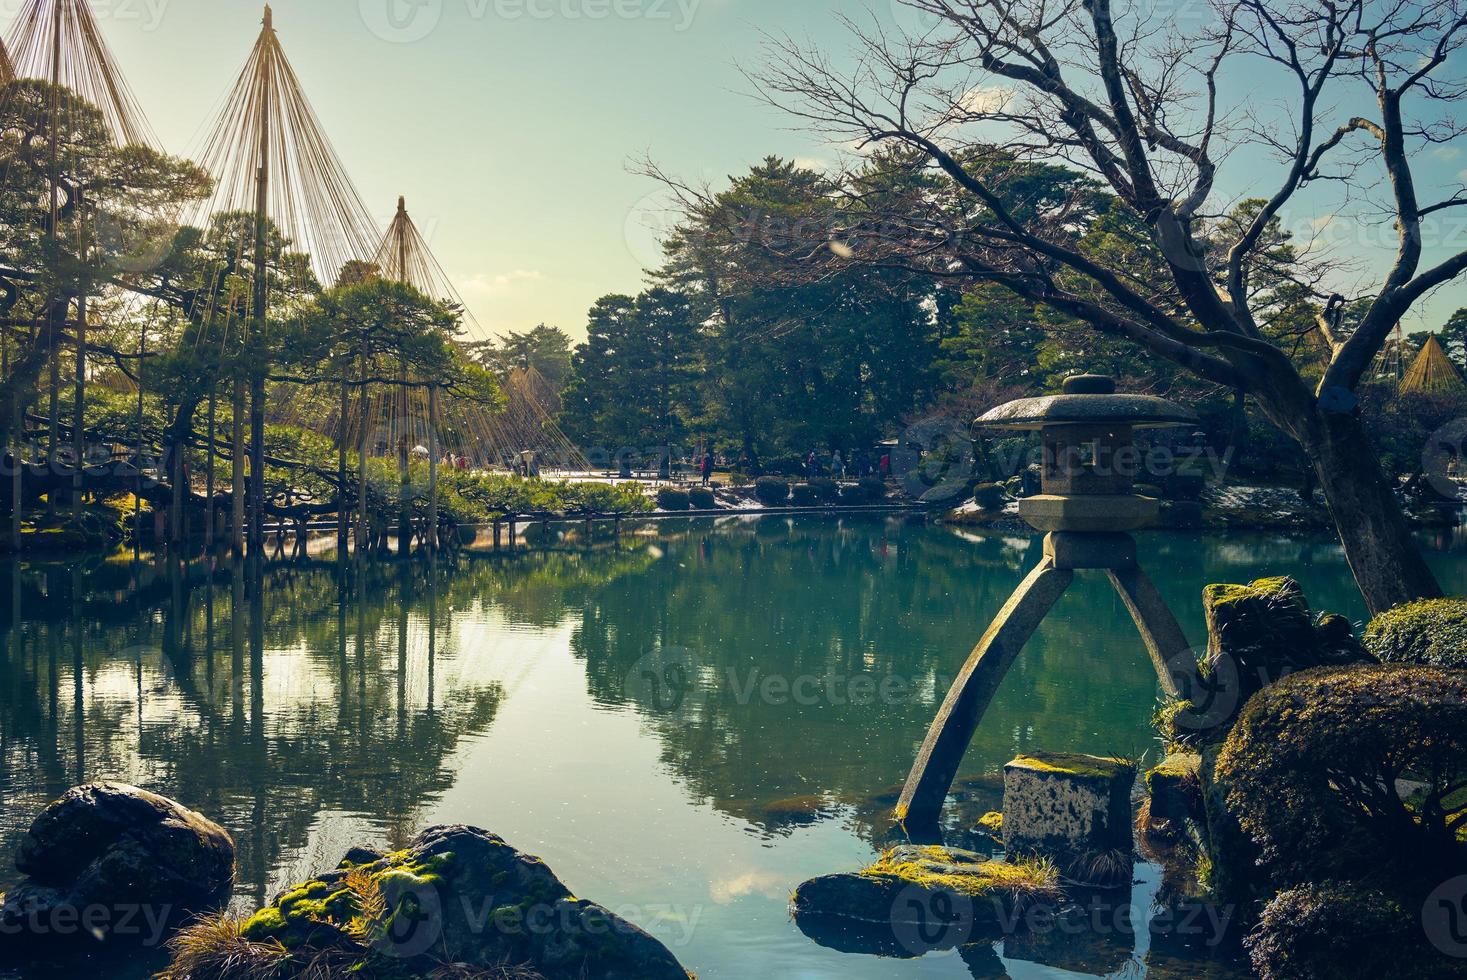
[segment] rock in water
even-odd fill
[[[1104,886],[1129,881],[1134,861],[1130,797],[1138,769],[1130,762],[1069,753],[1034,753],[1011,761],[1006,767],[1003,821],[1006,848],[1011,855],[1040,856],[1054,859],[1065,876],[1080,883]]]
[[[520,852],[490,832],[455,825],[426,830],[407,849],[379,857],[354,849],[353,856],[373,858],[366,863],[345,862],[338,868],[290,890],[243,923],[213,919],[185,931],[175,945],[175,960],[164,976],[177,980],[251,975],[240,964],[261,963],[279,980],[309,975],[323,963],[332,963],[332,976],[429,976],[445,964],[463,964],[464,970],[449,975],[533,976],[553,980],[688,980],[688,974],[661,942],[598,904],[575,898],[542,861]]]
[[[973,852],[938,846],[901,845],[885,853],[875,864],[858,872],[827,875],[809,880],[798,887],[790,904],[800,929],[817,942],[842,951],[906,958],[964,946],[1011,932],[1018,920],[1039,903],[1058,903],[1062,896],[1053,867],[1025,862],[995,861]]]
[[[157,794],[113,782],[75,787],[45,809],[35,821],[17,851],[16,866],[29,879],[0,898],[0,947],[51,941],[57,945],[75,945],[81,936],[101,941],[160,942],[162,930],[191,914],[214,910],[229,898],[234,879],[234,843],[227,831],[195,812]]]

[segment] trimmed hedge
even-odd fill
[[[812,484],[797,484],[791,488],[792,505],[799,507],[811,507],[820,506],[823,502],[820,492]]]
[[[667,511],[686,511],[692,509],[692,501],[690,493],[684,490],[669,487],[665,487],[658,490],[657,495],[657,502],[660,509]]]
[[[1310,881],[1348,880],[1387,868],[1402,882],[1439,878],[1446,867],[1467,873],[1467,854],[1451,823],[1467,809],[1467,799],[1450,791],[1467,780],[1467,672],[1418,666],[1367,666],[1311,670],[1286,678],[1260,692],[1247,705],[1222,750],[1216,768],[1219,782],[1228,786],[1227,803],[1243,829],[1261,849],[1260,868],[1275,887],[1286,888]],[[1419,780],[1427,789],[1403,798],[1398,779]]]
[[[1428,945],[1417,914],[1410,913],[1401,903],[1385,893],[1330,882],[1303,886],[1278,894],[1262,913],[1258,928],[1246,941],[1253,965],[1261,980],[1443,980],[1460,974],[1461,961],[1454,962]]]
[[[836,480],[828,478],[816,478],[809,481],[809,485],[813,490],[819,502],[823,504],[833,504],[839,501],[841,494],[841,486]]]
[[[1408,603],[1379,616],[1365,629],[1364,640],[1365,647],[1383,662],[1467,669],[1467,599],[1439,599]]]
[[[755,484],[755,497],[766,506],[783,506],[788,503],[790,496],[790,485],[785,480],[775,477],[760,477]]]
[[[688,493],[692,507],[698,510],[712,510],[717,508],[717,496],[711,489],[699,487],[691,489]]]

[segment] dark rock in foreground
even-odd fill
[[[0,951],[12,954],[35,945],[86,947],[96,942],[161,943],[167,928],[194,913],[212,911],[228,899],[234,881],[234,844],[229,834],[213,822],[169,799],[132,787],[111,782],[73,788],[43,811],[21,843],[15,865],[29,879],[0,898]]]
[[[225,917],[206,921],[179,935],[167,980],[229,980],[267,976],[280,980],[306,976],[411,977],[543,978],[553,980],[686,980],[689,975],[660,941],[599,905],[575,898],[540,859],[525,855],[486,830],[459,826],[428,829],[405,850],[382,856],[355,850],[350,857],[370,859],[365,864],[347,860],[337,869],[298,886],[242,923]]]

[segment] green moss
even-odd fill
[[[1467,668],[1467,599],[1438,599],[1405,604],[1378,617],[1367,627],[1363,638],[1366,648],[1383,662],[1457,668]]]
[[[1059,876],[1054,864],[1044,861],[980,861],[942,847],[917,847],[896,848],[885,853],[879,861],[860,872],[861,876],[916,886],[932,891],[948,891],[974,898],[1002,895],[1033,897],[1058,895]]]
[[[1096,757],[1077,753],[1055,753],[1042,752],[1021,756],[1010,763],[1006,768],[1017,768],[1041,773],[1089,779],[1117,779],[1136,774],[1137,766],[1133,761],[1117,758]]]
[[[1180,781],[1196,778],[1200,763],[1200,755],[1178,752],[1170,755],[1159,765],[1148,771],[1144,778],[1148,795],[1154,795],[1156,781],[1170,779]]]
[[[977,827],[995,837],[1000,837],[1003,832],[1003,814],[999,812],[988,812],[977,821]]]

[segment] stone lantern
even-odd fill
[[[1195,671],[1195,658],[1177,621],[1138,562],[1135,542],[1129,533],[1155,522],[1161,502],[1134,492],[1144,459],[1134,440],[1137,429],[1198,426],[1200,420],[1192,410],[1157,397],[1117,393],[1113,379],[1084,374],[1067,380],[1061,395],[1019,400],[997,407],[975,422],[978,427],[1039,432],[1043,441],[1042,494],[1020,501],[1020,516],[1045,535],[1044,558],[1003,607],[959,673],[930,730],[903,791],[896,814],[911,832],[925,833],[936,829],[940,812],[967,747],[1002,680],[1037,627],[1082,569],[1106,572],[1136,624],[1166,693],[1178,697]]]

